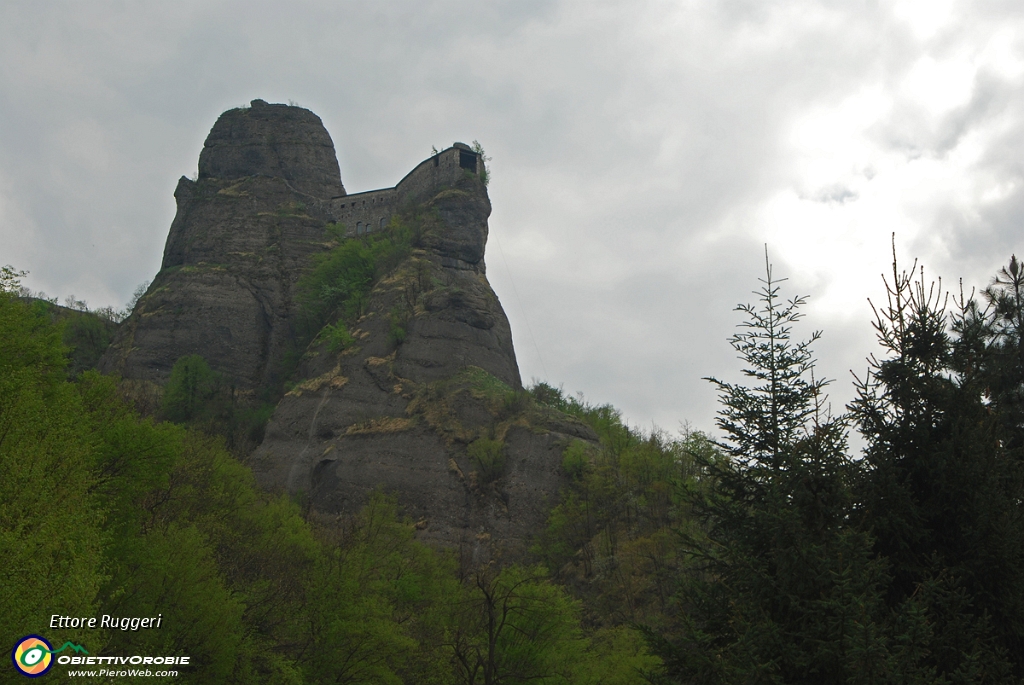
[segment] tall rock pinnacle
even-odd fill
[[[331,138],[317,116],[306,109],[254,100],[251,108],[225,111],[211,130],[200,157],[200,175],[195,182],[182,176],[176,189],[177,212],[169,230],[161,270],[100,363],[100,368],[159,390],[178,358],[196,353],[227,378],[242,396],[255,396],[284,382],[282,360],[291,352],[298,313],[294,300],[297,280],[310,265],[314,255],[328,249],[324,226],[330,219],[330,199],[345,195]]]
[[[162,268],[102,360],[101,370],[120,373],[135,394],[156,405],[177,359],[198,353],[231,387],[233,403],[277,402],[261,443],[247,459],[262,487],[305,499],[314,511],[333,515],[358,510],[377,487],[393,492],[424,538],[460,547],[478,561],[524,550],[564,485],[560,454],[571,441],[596,438],[582,423],[533,403],[522,388],[508,320],[486,277],[484,257],[491,208],[486,189],[484,160],[478,152],[459,142],[420,163],[393,187],[347,195],[342,185],[331,139],[315,114],[300,108],[254,101],[251,108],[225,112],[213,127],[200,157],[198,180],[180,179],[175,195],[179,207],[168,236]],[[357,307],[323,306],[312,315],[309,298],[351,286],[350,256],[358,269],[373,262]],[[311,294],[305,277],[332,259],[342,266]],[[389,259],[373,261],[388,244],[394,248]]]
[[[319,199],[327,199],[344,194],[333,142],[318,116],[307,110],[292,106],[267,103],[258,99],[252,101],[250,108],[230,110],[222,115],[211,130],[199,159],[199,178],[236,179],[252,176],[267,176],[285,179],[293,189]]]

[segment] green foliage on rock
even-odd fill
[[[447,442],[468,445],[481,438],[502,441],[509,428],[517,422],[527,426],[540,419],[528,404],[519,404],[516,391],[489,373],[475,366],[468,366],[452,377],[417,386],[414,396],[407,409],[408,413],[423,416],[427,424]],[[457,407],[464,400],[480,403],[490,419],[481,425],[466,426],[458,417]]]
[[[588,443],[581,440],[575,440],[563,451],[562,464],[562,468],[565,473],[575,481],[580,481],[588,472],[592,457],[590,452]]]
[[[486,187],[491,179],[489,163],[492,158],[486,155],[483,146],[476,140],[474,140],[472,146],[473,151],[478,155],[482,169],[479,176]]]
[[[503,476],[505,469],[505,462],[504,443],[498,440],[481,437],[468,445],[467,454],[478,470],[481,482],[486,483],[492,482]]]
[[[409,256],[415,237],[414,232],[405,221],[393,220],[385,230],[353,238],[345,238],[336,227],[335,232],[340,241],[339,245],[319,258],[313,269],[300,280],[299,286],[307,339],[312,339],[326,323],[335,321],[351,324],[365,312],[370,292],[376,282]]]
[[[348,327],[342,320],[332,325],[328,325],[323,328],[320,335],[327,341],[328,347],[332,352],[340,352],[346,349],[354,343],[354,339],[348,329]]]
[[[400,345],[405,341],[407,334],[407,328],[410,317],[410,313],[406,307],[395,306],[389,313],[389,342],[396,347]]]

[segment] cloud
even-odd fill
[[[763,268],[765,243],[788,292],[811,295],[805,333],[826,329],[818,351],[837,398],[849,396],[848,369],[859,367],[873,344],[866,298],[879,296],[893,231],[901,258],[921,257],[929,272],[982,285],[1018,245],[1024,209],[1021,14],[1015,3],[884,3],[596,1],[342,3],[309,1],[294,3],[5,3],[0,17],[0,261],[31,271],[28,286],[62,296],[74,292],[95,306],[118,305],[157,270],[174,207],[171,195],[178,176],[193,174],[204,137],[221,111],[256,98],[297,102],[320,114],[334,139],[346,188],[351,192],[392,185],[436,146],[479,139],[493,158],[491,236],[487,272],[510,317],[524,378],[539,377],[621,407],[630,421],[674,429],[681,419],[710,429],[715,411],[714,392],[701,376],[741,379],[727,339],[739,321],[735,303],[751,301]]]

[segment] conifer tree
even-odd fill
[[[998,418],[1008,450],[1018,450],[1024,446],[1024,268],[1013,254],[1007,266],[1003,267],[983,293],[988,305],[984,311],[979,305],[970,306],[954,323],[961,336],[961,344],[973,341],[968,331],[980,329],[981,335],[977,337],[984,341],[984,363],[972,367],[958,368],[959,373],[969,376],[973,369],[981,371],[984,387],[983,391],[991,409]]]
[[[705,537],[685,537],[690,561],[678,595],[683,627],[679,634],[657,636],[652,641],[666,663],[666,673],[673,682],[700,683],[770,682],[775,683],[874,682],[886,671],[887,653],[879,637],[881,566],[870,557],[870,538],[849,526],[851,476],[856,466],[846,455],[846,420],[829,415],[823,390],[827,382],[813,377],[814,361],[810,346],[820,335],[795,343],[791,336],[805,298],[783,300],[769,264],[757,306],[739,306],[748,319],[729,341],[746,365],[742,373],[754,383],[753,387],[710,379],[720,390],[721,407],[717,424],[727,437],[720,445],[726,459],[704,459],[704,485],[690,493],[693,509],[702,519]]]
[[[986,292],[991,305],[983,308],[975,299],[962,296],[951,313],[940,283],[926,288],[923,279],[912,283],[915,271],[899,272],[895,261],[886,306],[876,309],[875,328],[885,355],[874,359],[852,408],[867,443],[864,478],[858,489],[861,525],[873,531],[877,555],[888,562],[892,579],[885,600],[898,625],[924,627],[915,639],[919,667],[931,673],[935,682],[1014,682],[1024,674],[1024,610],[1024,531],[1019,430],[1020,365],[1021,277],[1015,258]],[[897,632],[895,638],[909,644],[909,636]]]

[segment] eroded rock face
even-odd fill
[[[564,483],[560,454],[573,439],[597,440],[584,424],[533,404],[522,389],[507,318],[487,281],[482,260],[490,208],[482,182],[469,177],[407,212],[400,220],[413,224],[419,237],[409,258],[374,287],[366,313],[350,330],[354,343],[345,350],[332,350],[327,342],[313,343],[300,365],[298,377],[303,379],[279,403],[261,445],[250,460],[259,482],[266,488],[307,498],[316,510],[333,513],[355,512],[377,487],[397,493],[406,513],[417,521],[421,537],[462,549],[470,561],[480,562],[501,554],[520,555],[544,522]],[[406,333],[400,343],[392,333],[397,319]]]
[[[315,199],[327,199],[345,194],[342,184],[333,142],[318,116],[302,108],[280,104],[270,104],[258,99],[252,101],[250,108],[229,110],[220,117],[209,134],[199,158],[199,178],[236,179],[251,176],[268,176],[286,180],[291,189]]]
[[[301,108],[254,101],[252,108],[226,111],[213,127],[200,158],[200,173],[197,182],[181,177],[174,193],[178,209],[168,236],[161,270],[101,361],[100,370],[130,379],[162,385],[179,357],[201,354],[213,369],[225,375],[243,397],[257,395],[282,383],[283,360],[293,344],[298,310],[295,304],[296,283],[315,255],[330,246],[323,226],[332,218],[326,208],[331,197],[344,194],[331,138],[316,115]]]
[[[420,164],[395,188],[345,197],[331,140],[317,117],[304,109],[255,101],[250,109],[225,112],[214,126],[201,155],[198,181],[181,178],[174,194],[179,207],[168,236],[162,268],[101,361],[101,370],[118,373],[157,397],[178,358],[197,353],[229,381],[240,398],[265,398],[277,388],[291,388],[278,402],[262,443],[248,459],[262,487],[307,499],[316,513],[355,513],[377,487],[396,493],[406,514],[416,519],[420,537],[460,548],[470,562],[520,554],[544,522],[564,483],[560,454],[572,440],[597,440],[584,424],[534,404],[522,389],[508,321],[486,277],[484,258],[491,209],[476,153],[455,146]],[[409,231],[411,245],[400,263],[379,276],[360,319],[341,323],[354,341],[339,350],[324,330],[306,349],[298,349],[300,324],[307,327],[309,314],[298,302],[298,280],[314,266],[315,257],[388,224]],[[297,367],[283,361],[301,354]]]

